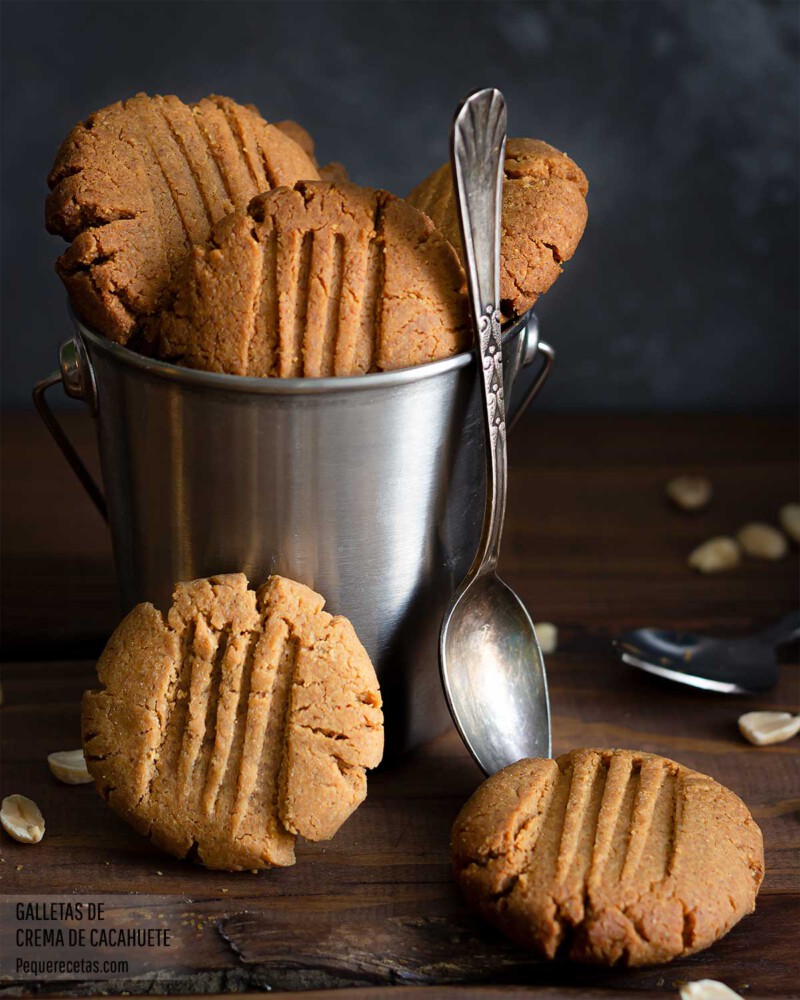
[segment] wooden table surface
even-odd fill
[[[789,650],[778,687],[760,698],[728,697],[681,688],[626,668],[611,655],[610,637],[634,625],[661,624],[733,634],[762,626],[798,605],[798,550],[777,565],[748,561],[728,574],[703,579],[686,569],[686,555],[696,543],[755,519],[775,520],[779,506],[798,495],[797,428],[790,418],[529,416],[512,440],[510,500],[502,570],[538,620],[552,620],[560,629],[560,649],[548,659],[556,754],[577,746],[623,746],[663,753],[715,777],[742,796],[764,831],[768,869],[756,912],[710,950],[670,965],[634,970],[602,970],[535,961],[467,911],[449,878],[448,834],[457,811],[481,777],[452,731],[369,778],[369,798],[331,843],[300,846],[296,867],[257,874],[216,874],[163,856],[111,814],[91,786],[61,786],[47,772],[46,753],[79,746],[79,698],[93,682],[93,661],[116,620],[113,570],[106,530],[34,416],[3,417],[2,555],[3,619],[2,795],[21,791],[41,804],[48,834],[37,847],[20,845],[2,836],[0,893],[130,893],[160,896],[179,933],[183,970],[168,986],[172,993],[360,987],[425,986],[420,997],[494,997],[535,985],[539,997],[675,995],[676,983],[706,977],[720,979],[749,997],[799,995],[797,918],[800,914],[800,740],[758,750],[737,735],[737,715],[756,708],[799,711],[797,649]],[[673,473],[706,471],[717,491],[711,508],[694,516],[676,512],[664,501],[663,485]],[[98,992],[110,988],[103,983],[48,983],[49,992]],[[83,448],[92,447],[89,419],[75,413],[68,421]],[[156,987],[130,981],[119,988],[152,993]]]

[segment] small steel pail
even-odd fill
[[[201,372],[146,358],[91,331],[74,314],[75,335],[60,348],[61,369],[39,382],[33,392],[38,410],[110,527],[123,612],[145,599],[166,611],[175,581],[241,570],[257,585],[273,572],[301,581],[323,594],[329,611],[350,617],[377,670],[385,701],[387,749],[394,754],[441,732],[449,718],[439,684],[437,640],[442,616],[477,549],[484,504],[484,444],[473,352],[414,368],[355,377],[308,379],[261,379]],[[46,402],[45,390],[60,380],[67,395],[85,400],[96,420],[104,494],[94,482]],[[552,365],[553,351],[539,340],[535,316],[530,313],[506,332],[504,346],[507,399],[517,373],[539,353],[542,363],[516,415],[538,391]]]

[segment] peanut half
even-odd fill
[[[680,986],[680,994],[681,1000],[742,1000],[741,995],[719,981],[707,979],[686,983]]]
[[[0,807],[0,826],[14,839],[22,843],[37,843],[42,840],[45,830],[45,821],[39,808],[33,801],[26,797],[18,794],[13,794],[4,798]]]
[[[776,528],[768,524],[759,522],[754,522],[746,525],[737,532],[737,539],[744,552],[751,557],[765,560],[776,561],[784,557],[788,550],[788,544],[784,535]]]
[[[87,768],[82,749],[67,751],[60,751],[49,754],[47,759],[49,767],[53,775],[60,781],[66,784],[74,785],[87,783],[94,781]]]
[[[707,477],[698,475],[679,475],[668,482],[665,489],[668,497],[679,508],[689,511],[702,509],[710,502],[713,491],[711,483]]]
[[[784,530],[795,542],[800,543],[800,503],[795,502],[786,504],[780,509],[779,516],[780,523]]]
[[[710,539],[693,550],[688,559],[688,566],[704,574],[722,572],[736,567],[740,561],[740,549],[738,543],[732,538],[725,536],[718,536]]]
[[[546,655],[556,652],[558,641],[558,630],[556,626],[549,622],[537,622],[534,627],[542,653]]]
[[[800,715],[795,716],[786,712],[762,711],[747,712],[739,718],[738,723],[741,734],[751,743],[758,746],[768,745],[789,740],[800,732]]]

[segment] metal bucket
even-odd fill
[[[397,753],[442,731],[449,719],[439,682],[437,642],[443,611],[470,564],[479,540],[484,501],[484,445],[474,358],[471,352],[411,369],[353,377],[309,379],[260,379],[202,372],[146,358],[91,331],[73,314],[75,335],[60,347],[60,369],[38,383],[33,392],[38,411],[110,526],[123,612],[145,599],[166,610],[175,581],[241,570],[256,584],[275,572],[308,584],[326,597],[328,611],[349,616],[375,665],[385,698],[387,749]],[[96,485],[47,404],[45,390],[61,380],[67,395],[84,400],[95,417],[105,496]],[[554,352],[539,340],[535,315],[527,314],[503,338],[507,399],[519,370],[539,355],[543,363],[515,416],[532,400],[548,373]]]

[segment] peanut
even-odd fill
[[[556,652],[558,641],[558,630],[556,626],[549,622],[537,622],[534,627],[542,653],[546,655]]]
[[[88,772],[82,749],[68,751],[60,751],[49,754],[47,759],[49,767],[53,775],[60,781],[66,784],[76,785],[90,782],[94,779]]]
[[[739,718],[738,723],[741,734],[751,743],[758,746],[768,745],[788,740],[795,736],[800,730],[800,715],[794,716],[788,712],[756,711],[746,713]]]
[[[779,516],[780,523],[784,530],[795,542],[800,543],[800,503],[795,502],[786,504],[780,509]]]
[[[666,493],[668,497],[675,505],[684,510],[690,511],[704,508],[710,501],[713,491],[710,480],[706,476],[692,475],[680,475],[670,480],[666,486]]]
[[[776,561],[784,557],[788,550],[788,544],[784,535],[777,529],[768,524],[759,522],[754,522],[746,525],[737,532],[737,539],[744,552],[751,557],[765,560]]]
[[[727,536],[718,536],[710,539],[693,550],[688,559],[688,566],[704,574],[722,572],[736,567],[740,561],[740,549],[736,540]]]
[[[719,981],[706,979],[703,980],[685,983],[679,989],[681,1000],[742,1000],[741,995]]]
[[[13,794],[4,798],[0,807],[0,826],[14,839],[22,843],[37,843],[42,840],[45,830],[45,821],[39,808],[33,801],[26,797],[18,794]]]

